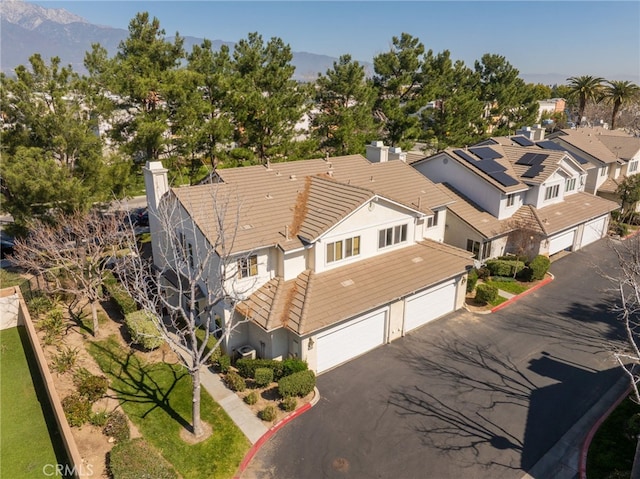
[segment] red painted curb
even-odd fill
[[[276,432],[286,424],[300,415],[312,408],[312,403],[307,403],[269,428],[251,448],[244,457],[239,467],[238,472],[234,477],[234,479],[240,479],[240,476],[245,470],[255,455],[266,441],[272,437]]]
[[[492,313],[497,311],[501,309],[514,302],[520,298],[542,287],[551,282],[555,278],[551,277],[542,281],[533,287],[517,295],[502,303],[491,309]]]
[[[596,422],[591,428],[584,441],[580,452],[579,469],[579,479],[587,479],[586,472],[587,453],[594,435],[605,420],[613,411],[631,392],[631,387],[629,387],[614,403]]]

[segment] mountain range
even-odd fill
[[[92,24],[85,19],[63,9],[52,9],[19,0],[1,0],[0,5],[0,70],[11,76],[18,65],[27,65],[29,57],[37,52],[47,61],[54,56],[59,56],[62,65],[71,65],[74,71],[83,74],[87,73],[83,64],[85,53],[90,51],[92,43],[99,43],[106,49],[110,56],[115,55],[120,42],[128,37],[128,30]],[[333,66],[334,57],[304,52],[292,52],[293,58],[291,63],[295,68],[294,80],[307,81],[317,78],[318,73],[324,73]],[[201,38],[184,36],[184,46],[186,51],[191,51],[193,45],[203,43]],[[231,47],[234,43],[221,40],[211,40],[215,50],[225,43]],[[369,63],[362,62],[370,72],[373,66]],[[168,37],[169,42],[174,38]]]

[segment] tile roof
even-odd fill
[[[286,250],[304,246],[292,232],[298,231],[302,235],[315,238],[373,195],[377,195],[426,214],[433,214],[433,209],[447,205],[453,200],[446,192],[402,161],[371,163],[359,154],[325,159],[315,159],[271,164],[269,168],[260,165],[240,168],[221,169],[216,172],[223,183],[209,184],[171,189],[210,241],[217,237],[218,228],[212,200],[222,198],[228,205],[229,230],[236,234],[231,251],[236,252],[247,251],[277,245]],[[334,193],[345,201],[344,205],[329,196]],[[325,187],[333,193],[323,192]]]
[[[598,192],[611,193],[616,193],[617,189],[619,185],[618,181],[616,181],[616,179],[611,178],[607,178],[598,188]],[[623,179],[622,177],[621,180]]]
[[[561,161],[568,156],[565,152],[553,150],[542,150],[537,147],[503,146],[503,150],[507,158],[511,163],[516,177],[526,184],[540,184],[547,180],[560,166]],[[539,171],[535,176],[531,177],[525,176],[531,167],[529,165],[517,164],[528,153],[539,155],[544,155],[547,157],[539,163]],[[581,167],[573,160],[569,160],[574,162],[579,169]]]
[[[533,209],[539,223],[545,234],[551,235],[598,217],[608,213],[619,208],[618,204],[609,200],[583,192],[579,192],[571,195],[566,196],[562,202],[544,207],[539,209]]]
[[[486,238],[493,238],[505,234],[505,227],[504,223],[493,215],[484,210],[479,206],[467,197],[450,185],[446,183],[442,185],[447,188],[456,201],[448,207],[450,211],[474,228],[482,235]]]
[[[450,278],[460,275],[474,264],[469,252],[430,240],[426,240],[417,244],[383,254],[342,267],[320,273],[307,270],[295,279],[284,282],[279,279],[271,280],[236,308],[267,331],[286,327],[301,335],[308,334],[366,312]]]
[[[607,164],[613,163],[617,161],[616,156],[612,152],[604,143],[600,141],[598,130],[591,128],[579,128],[577,129],[564,129],[554,134],[549,136],[549,140],[564,142],[586,153],[600,161]]]
[[[624,136],[620,134],[611,135],[603,132],[598,138],[616,157],[628,161],[640,152],[640,138],[629,135]]]

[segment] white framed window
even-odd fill
[[[546,187],[545,192],[545,201],[550,199],[557,198],[559,195],[559,186],[558,184]]]
[[[513,206],[515,203],[515,194],[513,193],[507,195],[507,199],[506,206],[509,207]]]
[[[436,226],[438,225],[439,211],[434,211],[434,215],[427,218],[427,228],[431,228]]]
[[[607,166],[604,166],[600,168],[600,175],[601,177],[606,175],[607,173]]]
[[[634,159],[630,161],[628,165],[628,173],[633,173],[637,172],[638,168],[638,159]]]
[[[360,235],[355,237],[350,238],[333,242],[327,244],[326,249],[326,262],[330,263],[351,257],[356,256],[360,254]]]
[[[379,248],[383,248],[394,245],[400,243],[405,242],[407,238],[407,224],[400,225],[380,230],[379,233]]]
[[[258,275],[257,255],[250,255],[250,256],[238,259],[238,273],[240,278],[245,278]]]
[[[568,178],[566,181],[565,187],[565,191],[567,191],[567,192],[575,190],[576,186],[576,178]]]

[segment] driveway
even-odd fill
[[[616,295],[606,289],[610,286],[596,271],[595,258],[600,269],[610,271],[616,261],[605,239],[552,264],[555,281],[498,312],[488,315],[458,312],[431,323],[409,335],[320,376],[317,383],[322,398],[314,408],[281,429],[257,454],[242,478],[312,479],[317,478],[521,478],[597,401],[622,375],[606,350],[622,335],[609,308]]]

